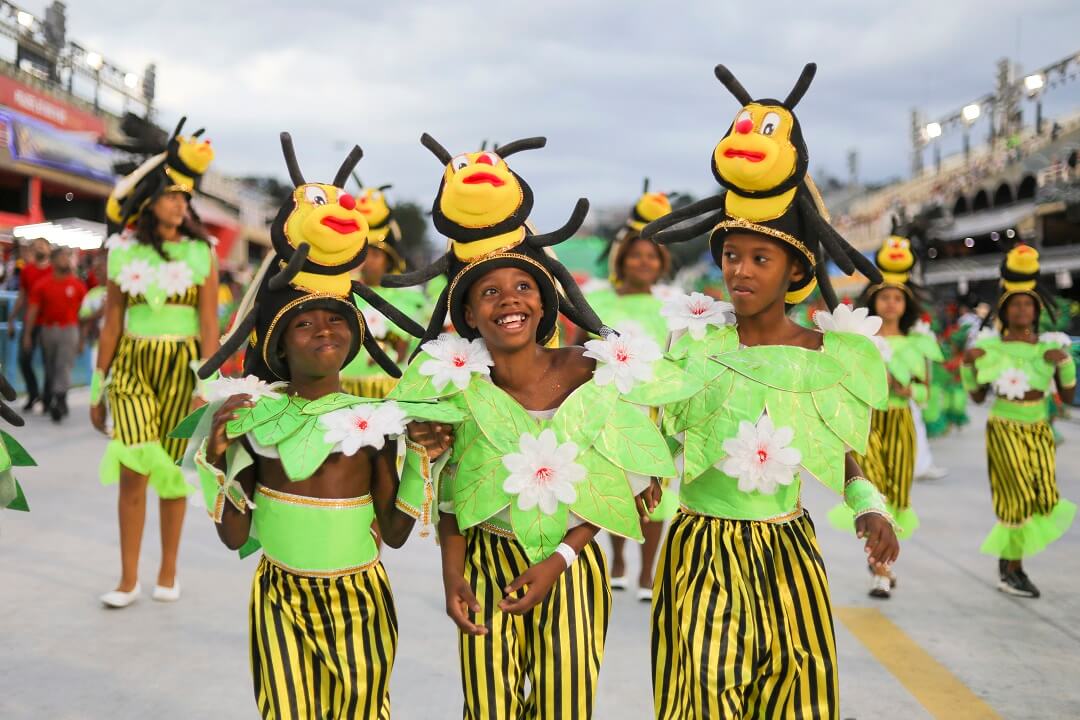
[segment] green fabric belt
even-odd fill
[[[301,574],[331,574],[354,572],[378,559],[378,550],[370,531],[375,515],[371,496],[338,500],[304,497],[259,486],[255,501],[256,507],[253,518],[256,534],[268,559],[288,570]]]
[[[155,310],[149,304],[139,304],[128,307],[125,323],[125,332],[130,335],[149,338],[166,337],[198,337],[200,332],[197,310],[193,306],[173,304],[166,304]]]
[[[1048,417],[1048,409],[1046,397],[1033,401],[1013,401],[999,396],[995,400],[990,410],[990,416],[1020,423],[1031,423],[1045,421]]]
[[[775,494],[765,494],[758,492],[748,493],[738,490],[736,479],[726,475],[716,468],[710,468],[692,482],[682,482],[679,489],[681,506],[686,510],[695,514],[728,519],[763,521],[781,520],[800,513],[800,480],[796,476],[790,485],[781,485]]]

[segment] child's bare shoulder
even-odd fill
[[[584,355],[585,349],[580,346],[569,346],[549,350],[553,355],[552,371],[558,374],[560,378],[575,386],[585,383],[591,378],[596,366],[596,361]]]

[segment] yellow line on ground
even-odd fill
[[[834,613],[845,626],[871,653],[935,718],[951,720],[1000,720],[1001,716],[877,609],[857,607],[837,607]]]

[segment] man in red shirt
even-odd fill
[[[66,394],[70,386],[72,368],[76,359],[80,342],[78,310],[87,291],[84,283],[74,274],[74,254],[71,249],[62,247],[54,250],[52,256],[53,273],[36,282],[30,293],[29,305],[23,337],[23,349],[31,348],[33,330],[40,325],[40,337],[45,363],[45,386],[49,395],[45,398],[46,408],[54,422],[59,423],[68,413]]]
[[[49,242],[43,238],[36,238],[31,242],[30,253],[19,272],[19,292],[8,325],[8,336],[13,339],[16,331],[15,322],[27,309],[30,292],[38,281],[52,273],[49,257],[51,248]],[[31,343],[29,349],[20,348],[18,359],[19,368],[27,391],[27,401],[23,408],[23,412],[29,412],[42,397],[34,370],[32,360],[35,347],[39,344],[39,333],[35,332],[31,337]],[[44,389],[48,395],[48,386]]]

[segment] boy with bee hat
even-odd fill
[[[204,394],[211,403],[187,418],[173,434],[191,439],[183,465],[196,478],[222,543],[245,556],[261,547],[263,554],[254,576],[250,609],[250,645],[254,690],[259,712],[266,718],[346,717],[379,720],[389,717],[389,679],[397,644],[397,623],[388,580],[371,527],[377,519],[383,542],[400,548],[412,530],[414,518],[401,509],[403,499],[423,494],[423,477],[403,470],[424,467],[448,447],[448,423],[459,419],[455,409],[430,403],[383,401],[357,397],[341,392],[340,370],[364,349],[372,350],[365,319],[354,301],[355,282],[328,273],[292,274],[286,262],[265,269],[244,300],[245,378],[220,378],[206,384]],[[323,260],[333,256],[344,266],[366,251],[367,225],[344,189],[341,171],[333,184],[300,182],[279,217],[298,253]],[[360,158],[358,147],[345,163],[350,168]],[[286,155],[296,164],[286,141]]]
[[[807,152],[793,108],[808,87],[815,67],[809,64],[786,100],[753,100],[726,68],[718,65],[716,74],[743,106],[713,154],[713,173],[729,190],[647,225],[641,233],[662,242],[685,240],[711,228],[711,253],[722,270],[732,304],[720,303],[704,296],[674,298],[663,311],[674,334],[670,354],[705,387],[687,401],[667,405],[662,428],[682,444],[681,508],[668,533],[654,585],[653,618],[654,705],[657,718],[750,717],[839,717],[838,678],[828,585],[813,526],[800,501],[800,473],[804,470],[845,497],[873,564],[891,563],[899,550],[883,500],[847,451],[865,449],[872,407],[883,407],[887,393],[884,367],[863,314],[838,305],[825,268],[829,258],[850,274],[856,264],[875,282],[881,275],[830,227],[806,172]],[[804,300],[817,284],[834,314],[818,312],[819,332],[799,326],[787,317],[785,309]],[[710,214],[686,228],[658,232],[704,211]]]

